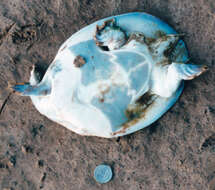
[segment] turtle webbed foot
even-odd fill
[[[104,50],[108,51],[109,50],[113,50],[118,49],[123,46],[126,42],[126,35],[122,30],[120,27],[116,26],[115,21],[116,20],[112,19],[104,22],[103,25],[99,26],[97,24],[96,28],[96,32],[94,38],[96,45],[103,49]]]

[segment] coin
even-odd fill
[[[113,173],[112,175],[112,170],[110,166],[106,165],[100,165],[96,167],[94,171],[94,177],[97,182],[102,184],[105,183],[109,182],[111,180]]]

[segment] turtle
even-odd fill
[[[81,135],[111,138],[127,135],[150,125],[158,119],[176,102],[183,90],[184,80],[190,80],[198,76],[207,70],[207,66],[192,64],[189,59],[186,46],[182,39],[183,34],[179,34],[167,24],[154,16],[144,13],[134,12],[105,18],[90,24],[74,34],[67,40],[62,45],[44,75],[34,66],[31,72],[30,80],[28,83],[16,84],[9,86],[13,91],[23,96],[30,96],[33,103],[39,112],[47,117],[72,131]]]

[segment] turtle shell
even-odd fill
[[[126,135],[148,126],[164,114],[176,101],[182,92],[183,83],[179,88],[174,95],[168,98],[163,98],[149,94],[149,86],[151,74],[151,70],[153,66],[147,54],[140,53],[137,48],[129,49],[126,45],[122,48],[117,50],[107,51],[97,46],[94,39],[95,30],[97,25],[101,25],[106,21],[114,18],[117,25],[125,31],[127,36],[137,31],[142,33],[149,39],[154,39],[158,38],[160,34],[174,34],[176,33],[170,26],[158,19],[145,13],[130,13],[103,19],[85,27],[70,37],[60,48],[53,62],[45,74],[44,79],[51,81],[52,89],[50,95],[42,97],[31,96],[33,102],[38,110],[49,118],[57,122],[75,132],[82,135],[90,135],[104,137],[108,138]],[[177,46],[174,55],[174,60],[179,61],[186,62],[187,58],[187,51],[182,40]],[[135,103],[141,103],[135,115],[129,111],[130,107]]]

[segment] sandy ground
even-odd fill
[[[209,0],[98,0],[1,0],[0,5],[0,190],[35,190],[39,189],[50,190],[94,190],[98,189],[107,190],[137,190],[141,189],[148,190],[200,190],[215,189],[215,93],[214,88],[215,74],[215,0]],[[204,64],[210,66],[210,71],[195,80],[186,82],[183,94],[173,108],[158,121],[151,126],[131,135],[116,139],[105,139],[93,137],[82,137],[70,131],[40,115],[31,103],[30,98],[18,96],[7,91],[7,82],[19,82],[28,81],[32,64],[38,64],[46,68],[51,62],[61,44],[71,35],[83,27],[99,19],[109,16],[134,11],[143,11],[155,15],[168,23],[179,32],[187,34],[184,39],[189,49],[191,61],[198,64]],[[100,163],[106,163],[110,165],[115,173],[112,181],[103,185],[97,184],[93,178],[93,170]]]

